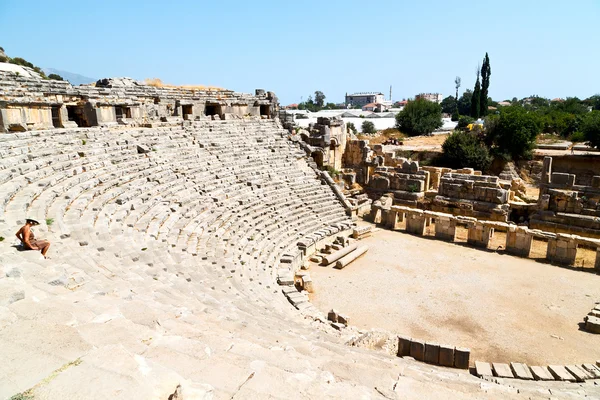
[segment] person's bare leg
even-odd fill
[[[50,243],[48,243],[43,247],[41,252],[44,257],[47,258],[46,255],[47,252],[50,246]]]

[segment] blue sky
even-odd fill
[[[42,67],[51,67],[93,77],[128,76],[138,79],[157,77],[171,84],[206,84],[247,92],[260,88],[275,91],[283,105],[298,101],[317,90],[324,91],[328,101],[341,102],[346,92],[381,91],[387,95],[392,84],[394,100],[411,97],[420,92],[440,92],[446,95],[454,94],[454,76],[462,77],[461,92],[474,86],[476,69],[487,50],[490,56],[492,70],[490,94],[496,100],[535,94],[550,98],[572,96],[584,98],[600,92],[600,0],[554,1],[513,1],[380,0],[376,2],[331,0],[288,2],[267,0],[259,1],[111,1],[76,1],[0,0],[0,44],[10,56],[20,56]]]

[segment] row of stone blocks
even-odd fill
[[[419,361],[423,361],[427,363],[437,365],[462,369],[469,369],[470,349],[466,348],[458,347],[430,342],[426,342],[414,339],[398,336],[398,351],[397,355],[400,357],[411,357]]]
[[[521,363],[511,362],[510,364],[502,363],[491,363],[475,361],[475,374],[480,377],[485,378],[491,377],[506,378],[512,378],[526,380],[555,381],[582,382],[588,380],[600,378],[600,369],[598,366],[600,362],[596,361],[596,365],[589,363],[578,365],[573,364],[569,365],[531,366]]]
[[[391,229],[397,229],[399,223],[406,219],[406,232],[419,235],[425,235],[426,229],[432,219],[435,219],[435,237],[439,239],[454,242],[457,226],[464,225],[468,228],[468,244],[478,247],[487,248],[496,228],[506,232],[506,244],[505,248],[507,253],[523,257],[529,257],[534,237],[548,241],[547,258],[550,262],[561,265],[574,265],[576,257],[578,245],[583,245],[595,247],[597,252],[595,268],[600,270],[600,240],[576,235],[546,232],[512,224],[494,221],[480,221],[471,217],[455,216],[451,214],[423,210],[400,206],[393,206],[389,209],[381,209],[381,224],[385,227]]]

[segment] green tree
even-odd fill
[[[590,142],[593,147],[600,148],[600,111],[594,110],[584,116],[581,123],[580,130],[584,135],[585,139]]]
[[[467,89],[462,95],[457,102],[458,112],[461,115],[470,115],[471,110],[471,106],[472,96],[473,92],[469,89]]]
[[[536,138],[541,130],[538,117],[535,113],[528,111],[522,107],[516,106],[511,106],[502,108],[498,117],[491,120],[491,123],[486,124],[486,142],[492,146],[492,151],[506,159],[511,159],[515,160],[519,159],[530,158],[534,147]]]
[[[371,134],[376,133],[377,131],[373,122],[366,120],[362,123],[361,127],[362,133]]]
[[[456,104],[456,100],[454,96],[447,96],[447,97],[443,99],[441,103],[440,103],[442,110],[443,113],[451,114],[455,112],[456,110],[457,105]]]
[[[314,101],[315,105],[319,108],[323,108],[325,99],[326,97],[323,93],[322,91],[315,91],[314,96],[315,94]]]
[[[64,80],[60,75],[52,73],[48,75],[48,79],[50,79],[62,81]]]
[[[427,134],[431,133],[436,129],[443,125],[441,117],[442,110],[440,104],[423,99],[417,99],[419,100],[409,101],[403,110],[396,115],[396,127],[402,132],[412,136]]]
[[[470,115],[475,119],[479,118],[480,114],[480,103],[481,89],[479,75],[479,71],[478,69],[476,83],[474,88],[472,96],[471,105]]]
[[[590,97],[584,101],[588,107],[589,106],[592,107],[593,110],[600,110],[600,94],[596,94],[596,95]]]
[[[462,168],[469,167],[484,171],[489,167],[491,160],[488,149],[475,134],[462,131],[456,131],[447,137],[442,146],[442,163],[446,166],[452,168]]]
[[[488,92],[490,80],[491,72],[491,68],[488,53],[486,52],[481,70],[481,79],[482,77],[481,86],[479,116],[483,116],[487,115],[488,109]]]
[[[352,132],[353,134],[357,134],[357,129],[354,124],[355,123],[349,122],[346,125],[346,129],[348,133]]]

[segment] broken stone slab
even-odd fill
[[[570,374],[564,366],[554,365],[549,365],[548,368],[549,371],[555,379],[559,381],[563,381],[576,382],[577,379],[571,374]]]
[[[577,365],[566,365],[564,368],[576,378],[578,382],[584,382],[584,381],[592,378],[590,374],[589,374],[581,367]]]
[[[410,352],[410,356],[414,358],[419,361],[424,361],[425,344],[423,341],[413,340],[411,342]]]
[[[475,364],[475,372],[477,376],[482,377],[489,377],[493,376],[492,370],[490,364],[486,362],[476,361]]]
[[[523,363],[511,362],[510,365],[511,369],[514,374],[515,377],[519,379],[528,380],[533,380],[534,378],[531,372],[527,366],[527,365]]]
[[[495,374],[495,376],[503,378],[514,378],[514,376],[509,365],[504,363],[492,363],[493,370]]]
[[[337,322],[342,324],[346,326],[349,324],[349,317],[345,315],[339,314],[338,315],[338,320]]]
[[[530,366],[529,368],[535,380],[546,381],[551,381],[555,380],[554,376],[551,374],[547,367],[543,366]]]
[[[454,365],[454,350],[455,352],[454,346],[447,345],[443,344],[440,345],[439,356],[439,365],[449,367],[453,367]]]

